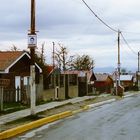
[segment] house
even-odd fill
[[[62,100],[66,98],[64,91],[64,76],[61,74],[60,69],[56,68],[58,67],[54,67],[51,65],[46,65],[45,68],[46,73],[44,77],[44,90],[42,94],[43,94],[43,100],[45,101],[56,100],[60,99],[58,100]]]
[[[7,93],[11,94],[9,96],[8,94],[6,98],[6,92],[4,95],[5,102],[6,101],[12,101],[12,102],[16,101],[21,101],[23,96],[23,92],[24,90],[25,92],[25,87],[29,87],[30,75],[30,56],[27,52],[23,51],[0,51],[0,79],[7,79],[9,80],[9,84],[7,88],[6,86],[6,91],[8,91]],[[36,80],[35,80],[37,88],[37,97],[40,89],[41,91],[42,89],[41,76],[42,70],[37,64],[35,64]],[[24,93],[24,98],[26,95],[26,98],[29,98],[29,92],[27,97],[27,92],[25,95]],[[25,101],[25,98],[24,99]]]
[[[77,75],[75,74],[64,74],[59,68],[55,67],[55,68],[52,66],[46,66],[47,76],[45,79],[45,85],[44,83],[45,89],[45,90],[43,94],[44,101],[45,100],[53,99],[52,100],[58,99],[60,100],[70,98],[76,97],[78,96],[77,93],[78,89],[77,91]]]
[[[90,94],[94,93],[93,92],[93,84],[96,79],[96,78],[93,71],[84,71],[72,70],[70,71],[64,71],[63,74],[68,75],[69,75],[70,78],[69,79],[74,82],[76,80],[71,80],[72,75],[77,75],[78,92],[78,96],[84,96]]]
[[[111,93],[112,95],[113,91],[114,83],[112,77],[110,75],[106,74],[95,74],[96,80],[94,81],[94,85],[93,85],[96,90],[96,93]]]
[[[51,100],[60,99],[58,100],[64,99],[87,95],[92,92],[92,85],[95,79],[94,73],[93,73],[89,71],[78,71],[74,70],[60,71],[59,69],[55,68],[54,70],[52,66],[47,66],[46,68],[47,72],[49,72],[47,77],[45,81],[46,87],[43,94],[43,98],[46,102],[46,100]]]
[[[124,88],[126,90],[131,90],[133,88],[134,84],[134,76],[130,74],[126,74],[128,75],[120,75],[120,83]]]

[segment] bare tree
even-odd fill
[[[94,60],[92,60],[92,58],[88,55],[81,55],[83,56],[77,55],[79,56],[75,57],[74,62],[73,60],[72,65],[73,69],[78,70],[89,70],[93,69],[95,64],[94,65]]]
[[[41,52],[41,63],[44,64],[45,63],[45,59],[44,50],[45,42],[42,43]]]
[[[19,51],[19,48],[18,50],[17,46],[13,45],[11,48],[11,51]]]
[[[54,54],[55,54],[55,60],[59,69],[66,70],[68,67],[69,60],[68,59],[68,52],[67,48],[60,44],[58,44],[59,46],[59,50],[57,49]]]

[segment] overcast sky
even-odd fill
[[[38,49],[44,41],[45,43],[45,52],[47,64],[51,62],[52,41],[53,43],[53,40],[56,44],[60,43],[64,45],[68,48],[70,55],[79,54],[87,54],[91,56],[95,61],[95,67],[117,67],[117,34],[109,29],[100,22],[87,8],[81,0],[36,0],[36,28],[39,32],[38,33]],[[121,40],[121,66],[127,68],[128,70],[134,67],[137,68],[137,54],[140,49],[140,1],[138,0],[85,0],[97,15],[108,24],[112,27],[117,30],[121,30],[123,34],[133,51]],[[8,50],[14,45],[15,45],[22,50],[27,48],[27,36],[28,30],[30,26],[30,0],[2,0],[0,6],[0,50]]]

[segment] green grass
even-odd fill
[[[17,124],[28,122],[35,121],[42,118],[43,117],[41,117],[36,114],[37,115],[31,115],[23,118],[17,119],[17,120],[6,123],[6,125]]]
[[[28,106],[26,106],[20,103],[4,103],[4,106],[3,111],[0,111],[0,115],[2,115],[10,113],[21,110],[28,108]]]

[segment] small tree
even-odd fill
[[[62,70],[66,70],[68,67],[68,62],[69,64],[68,57],[68,52],[67,48],[60,44],[59,45],[59,50],[57,49],[54,54],[55,54],[55,58],[58,68]]]
[[[128,71],[124,68],[121,69],[121,74],[124,74]]]
[[[11,51],[19,51],[18,47],[14,45],[11,47]]]
[[[75,57],[74,62],[73,60],[72,65],[73,69],[78,70],[90,70],[94,68],[94,60],[92,60],[92,58],[88,55],[81,55],[83,56],[77,55],[79,56]]]

